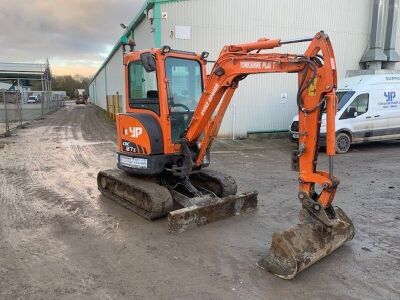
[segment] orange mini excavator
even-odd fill
[[[298,73],[297,105],[299,110],[299,147],[292,156],[292,164],[299,172],[300,223],[287,230],[273,235],[271,247],[264,257],[258,262],[258,266],[286,279],[292,278],[299,272],[330,253],[354,236],[354,225],[341,209],[332,205],[339,181],[333,174],[333,157],[335,153],[335,119],[337,100],[335,93],[337,78],[334,53],[328,36],[322,30],[313,37],[283,41],[278,39],[261,39],[253,43],[224,46],[210,73],[206,76],[207,51],[199,55],[194,53],[174,50],[167,46],[157,49],[133,51],[133,41],[124,44],[130,45],[131,51],[124,54],[126,82],[126,113],[117,114],[118,150],[118,169],[102,171],[98,173],[98,187],[102,193],[149,220],[168,215],[170,232],[178,232],[239,213],[257,205],[257,192],[238,193],[234,179],[227,175],[204,169],[210,162],[210,147],[219,130],[224,114],[240,81],[251,74],[268,73]],[[329,158],[329,172],[317,170],[318,140],[323,109],[327,117],[327,144],[326,151]],[[308,49],[301,55],[264,52],[282,45],[309,41]]]

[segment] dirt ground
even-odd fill
[[[290,171],[290,154],[295,146],[284,140],[255,141],[251,140],[234,141],[222,140],[217,142],[212,153],[212,168],[232,174],[237,180],[241,191],[256,189],[259,193],[259,209],[253,213],[247,213],[176,235],[168,235],[166,220],[147,221],[100,195],[96,185],[96,174],[100,169],[116,167],[116,135],[114,126],[97,107],[69,105],[43,120],[33,122],[28,128],[16,131],[12,137],[0,140],[5,146],[0,148],[0,299],[28,298],[33,299],[121,299],[400,299],[400,142],[372,144],[354,147],[348,154],[337,156],[335,170],[341,181],[335,201],[353,219],[357,231],[355,239],[288,282],[255,267],[257,261],[269,245],[273,232],[284,229],[297,222],[297,212],[300,206],[297,196],[297,173]],[[326,157],[321,153],[321,167],[326,169]]]

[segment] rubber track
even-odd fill
[[[192,175],[190,178],[193,184],[200,186],[209,190],[216,194],[219,197],[225,197],[231,195],[235,195],[237,192],[237,185],[235,179],[229,175],[227,175],[217,171],[206,169],[208,170],[203,170],[198,173]]]
[[[144,176],[143,178],[131,176],[120,170],[116,169],[110,169],[108,170],[100,171],[97,176],[98,188],[100,192],[126,208],[131,210],[143,217],[152,220],[166,216],[173,208],[173,199],[168,189],[151,180],[151,177],[146,180]],[[137,204],[128,199],[126,199],[115,193],[115,188],[123,186],[123,194],[128,193],[132,195],[132,189],[141,192],[140,199],[137,199]],[[140,202],[147,197],[150,199],[152,206],[147,209],[141,206]],[[102,178],[107,178],[108,183],[105,189],[102,185]],[[110,186],[110,181],[114,182]],[[116,186],[117,183],[120,186]],[[108,185],[111,188],[107,188]]]

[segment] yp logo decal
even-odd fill
[[[391,103],[392,101],[393,103],[395,96],[396,98],[396,93],[395,91],[392,91],[388,92],[384,92],[384,96],[386,97],[386,101]]]
[[[131,137],[135,138],[138,138],[143,132],[143,128],[139,127],[129,127],[127,130],[125,127],[124,131],[124,135],[128,135],[128,133]]]

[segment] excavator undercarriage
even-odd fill
[[[129,175],[121,170],[111,169],[98,172],[97,178],[99,190],[106,196],[143,217],[150,220],[157,219],[168,215],[168,230],[172,233],[182,232],[212,222],[241,213],[257,206],[257,192],[253,191],[237,194],[237,188],[235,180],[230,176],[211,170],[200,171],[190,176],[190,181],[179,180],[167,173],[157,177],[141,176],[143,177]],[[194,187],[200,194],[196,195],[194,191],[189,190]]]

